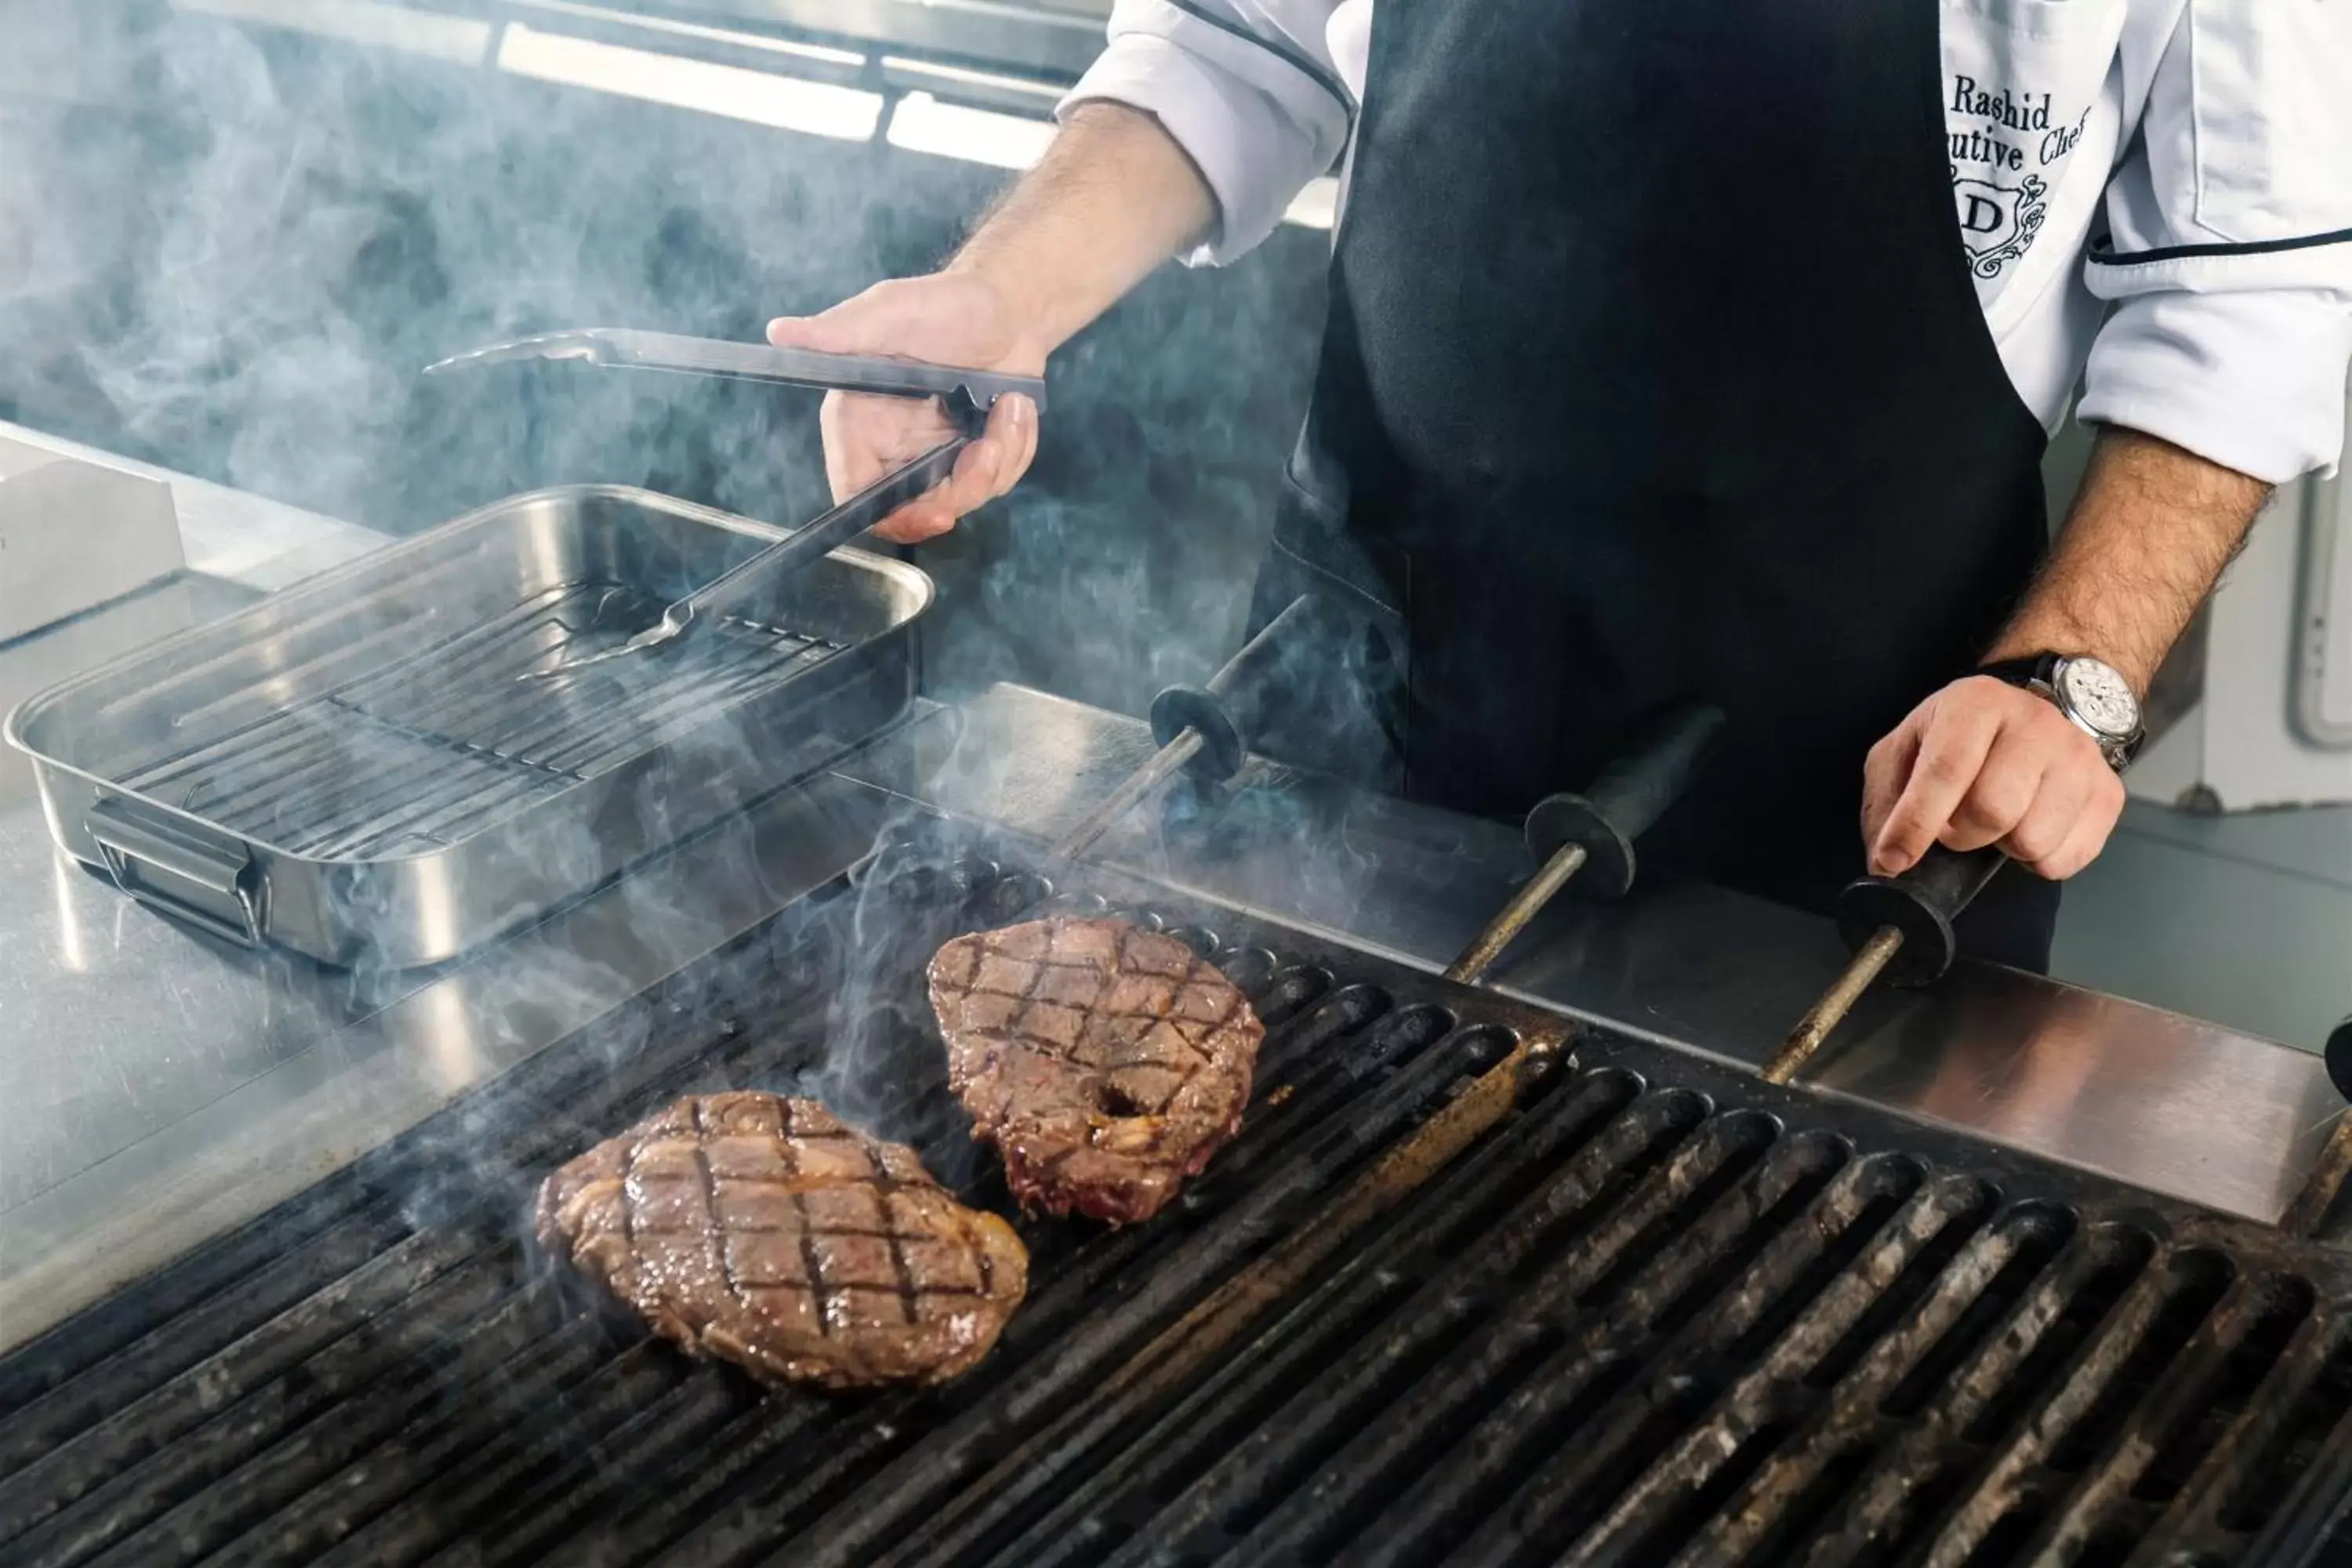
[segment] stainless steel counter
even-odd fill
[[[76,868],[51,865],[60,893],[51,931],[82,943],[87,967],[55,984],[12,981],[37,1016],[30,1032],[9,1026],[9,1080],[42,1094],[47,1113],[10,1120],[8,1142],[48,1163],[18,1183],[0,1215],[0,1349],[21,1341],[110,1289],[259,1213],[715,949],[838,874],[870,846],[881,823],[879,793],[829,777],[784,794],[503,945],[446,969],[405,975],[348,975],[178,932]],[[0,872],[21,868],[22,845],[0,840]]]
[[[54,847],[28,797],[21,758],[7,752],[0,807],[0,877],[34,895],[0,902],[0,1349],[21,1341],[111,1288],[263,1210],[689,963],[836,875],[872,845],[887,799],[877,791],[827,777],[772,799],[538,927],[472,959],[434,971],[334,972],[281,953],[242,950],[183,930],[130,901]],[[0,648],[0,683],[12,679],[32,649]]]
[[[18,1303],[18,1276],[35,1250],[26,1206],[40,1194],[116,1157],[299,1053],[372,1004],[367,986],[269,957],[228,959],[185,933],[141,913],[53,847],[21,754],[0,747],[0,1343],[16,1340],[32,1321]],[[265,592],[347,560],[384,542],[373,531],[0,422],[0,438],[160,480],[169,486],[189,572],[0,647],[0,711],[58,681],[129,649],[239,608]]]
[[[21,1341],[114,1286],[260,1211],[764,920],[854,863],[894,816],[936,808],[1045,839],[1102,796],[1150,748],[1142,724],[1015,687],[952,709],[933,707],[837,769],[782,794],[516,939],[456,965],[418,974],[345,973],[223,946],[165,924],[55,851],[25,789],[22,759],[0,755],[0,876],[16,895],[0,903],[0,1347]],[[1870,997],[1819,1063],[1813,1083],[2238,1214],[2274,1219],[2313,1155],[2338,1103],[2315,1058],[2159,1011],[1995,969],[1964,965],[1935,994]],[[1528,868],[1514,831],[1349,792],[1312,777],[1255,764],[1240,793],[1207,799],[1182,791],[1105,839],[1102,858],[1211,899],[1328,932],[1432,971],[1442,968]],[[1759,1061],[1843,958],[1826,923],[1706,887],[1658,879],[1613,910],[1565,906],[1549,913],[1498,967],[1494,984],[1521,996],[1739,1062]],[[0,705],[127,646],[244,601],[254,586],[199,575],[0,650]],[[225,521],[216,552],[189,541],[198,564],[243,552],[246,577],[264,582],[289,559],[234,526],[235,497],[207,497]],[[289,545],[298,561],[365,542]]]
[[[0,862],[9,896],[0,901],[0,1217],[39,1191],[278,1060],[352,1006],[345,984],[322,984],[289,973],[260,986],[192,952],[192,940],[159,922],[134,917],[113,894],[52,851],[24,757],[0,747]],[[0,710],[125,650],[240,607],[266,590],[343,561],[383,541],[372,531],[98,452],[4,423],[0,438],[162,480],[170,487],[190,573],[0,647]]]
[[[225,965],[193,935],[135,912],[110,889],[54,849],[24,756],[0,746],[0,872],[10,895],[0,901],[0,1268],[5,1268],[16,1207],[42,1191],[150,1135],[293,1055],[369,1005],[366,986],[278,959]],[[287,510],[249,508],[240,531],[230,495],[183,479],[173,486],[193,571],[0,647],[0,711],[78,671],[249,603],[295,559],[320,569],[377,541],[380,536]]]

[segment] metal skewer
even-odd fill
[[[2302,1185],[2280,1218],[2280,1228],[2293,1235],[2314,1236],[2343,1188],[2347,1173],[2352,1173],[2352,1111],[2341,1116]]]
[[[1531,921],[1573,879],[1581,895],[1615,900],[1630,889],[1635,876],[1634,841],[1684,793],[1724,725],[1725,713],[1708,705],[1676,710],[1642,736],[1627,756],[1612,764],[1584,795],[1563,793],[1548,797],[1530,811],[1525,828],[1528,843],[1542,866],[1444,971],[1445,979],[1474,985]]]
[[[1538,912],[1582,868],[1590,853],[1581,844],[1570,844],[1559,850],[1497,914],[1444,972],[1444,978],[1465,984],[1475,984]]]
[[[1187,770],[1213,784],[1224,783],[1240,771],[1271,687],[1270,681],[1290,640],[1302,634],[1316,605],[1312,595],[1300,595],[1267,624],[1200,689],[1178,686],[1160,691],[1150,714],[1159,751],[1059,838],[1048,853],[1058,860],[1083,855],[1133,808]]]
[[[1189,728],[1127,778],[1051,849],[1053,857],[1071,859],[1084,854],[1114,825],[1139,804],[1157,793],[1200,755],[1206,742],[1201,731]]]
[[[2296,1236],[2315,1235],[2352,1173],[2352,1108],[2339,1115],[2328,1139],[2280,1220],[2280,1228]],[[2352,1018],[2347,1018],[2330,1033],[2323,1058],[2337,1090],[2352,1101]]]
[[[1764,1066],[1763,1075],[1769,1082],[1785,1082],[1810,1059],[1898,952],[1906,938],[1896,927],[1884,927],[1875,931],[1854,954],[1845,970],[1806,1014],[1775,1057]]]
[[[1896,985],[1921,986],[1942,977],[1958,954],[1953,922],[2008,860],[2000,851],[1990,847],[1964,853],[1933,846],[1916,867],[1898,877],[1871,877],[1852,883],[1839,899],[1838,925],[1853,955],[1845,969],[1809,1010],[1776,1054],[1763,1065],[1759,1074],[1767,1082],[1788,1083],[1813,1057],[1855,1004],[1882,975]]]

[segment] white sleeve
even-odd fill
[[[1109,45],[1060,105],[1060,114],[1088,100],[1113,100],[1153,114],[1197,165],[1215,197],[1219,221],[1205,245],[1185,258],[1191,265],[1223,264],[1251,250],[1269,234],[1301,187],[1333,165],[1345,145],[1353,119],[1354,100],[1333,66],[1325,35],[1331,0],[1116,0],[1108,25]]]
[[[2142,130],[2107,188],[2107,240],[2095,246],[2085,267],[2090,290],[2116,306],[2091,351],[2082,416],[2141,429],[2257,478],[2275,483],[2336,464],[2343,446],[2347,366],[2352,366],[2352,5],[2300,0],[2189,0],[2153,78]]]

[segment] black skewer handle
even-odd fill
[[[2009,860],[1995,847],[1960,853],[1936,844],[1913,868],[1895,877],[1866,877],[1849,885],[1840,896],[1836,912],[1839,931],[1850,950],[1858,950],[1878,931],[1890,926],[1903,932],[1902,945],[1884,973],[1886,979],[1897,985],[1919,987],[1942,978],[1958,955],[1954,922]]]
[[[2329,1076],[2340,1093],[2352,1101],[2352,1017],[2347,1017],[2330,1032],[2325,1046],[2324,1058]]]
[[[1212,784],[1224,783],[1240,771],[1272,695],[1282,688],[1279,672],[1292,643],[1302,634],[1314,609],[1314,595],[1300,595],[1255,635],[1200,688],[1175,686],[1161,690],[1152,702],[1150,716],[1156,744],[1165,748],[1190,728],[1201,733],[1203,742],[1188,771]]]
[[[1643,732],[1628,753],[1612,763],[1584,794],[1562,793],[1548,796],[1528,813],[1526,839],[1540,866],[1569,844],[1582,844],[1588,858],[1570,886],[1580,898],[1616,899],[1630,891],[1637,872],[1634,842],[1688,788],[1725,725],[1725,712],[1708,704],[1674,709]]]

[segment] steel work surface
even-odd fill
[[[856,860],[886,821],[929,803],[1044,840],[1078,817],[1150,750],[1142,723],[1017,688],[998,688],[954,709],[920,704],[921,718],[827,775],[785,792],[528,932],[451,970],[350,976],[205,941],[142,910],[53,850],[12,752],[0,756],[0,871],[47,895],[0,903],[0,1005],[23,1024],[0,1033],[7,1157],[0,1165],[0,1349],[282,1199],[755,925]],[[2231,1213],[2273,1219],[2312,1161],[2339,1102],[2314,1057],[2169,1013],[1996,969],[1965,964],[1937,992],[1870,996],[1804,1081],[1832,1094],[1874,1098],[1929,1121]],[[1508,828],[1366,797],[1253,763],[1254,793],[1204,806],[1181,794],[1106,838],[1100,859],[1435,973],[1528,871],[1523,848]],[[1697,885],[1654,879],[1626,903],[1596,910],[1562,901],[1504,956],[1494,981],[1506,993],[1734,1064],[1760,1060],[1843,959],[1827,923]],[[65,1059],[41,1043],[61,1037],[89,1043]],[[0,650],[0,680],[35,654]]]
[[[249,1226],[0,1363],[0,1513],[10,1562],[75,1563],[538,1561],[840,1563],[1736,1563],[2319,1562],[2352,1481],[2352,1264],[2343,1254],[1602,1031],[1133,882],[1088,873],[1068,890],[974,858],[956,833],[811,900]],[[1269,1020],[1257,1099],[1240,1137],[1159,1220],[1125,1230],[1033,1219],[1033,1293],[988,1363],[947,1388],[840,1397],[756,1387],[651,1341],[534,1252],[523,1234],[530,1187],[553,1163],[682,1092],[730,1086],[811,1089],[886,1135],[907,1138],[974,1203],[1006,1207],[1000,1170],[968,1142],[920,998],[920,964],[942,935],[1042,910],[1099,910],[1093,888],[1217,958]]]

